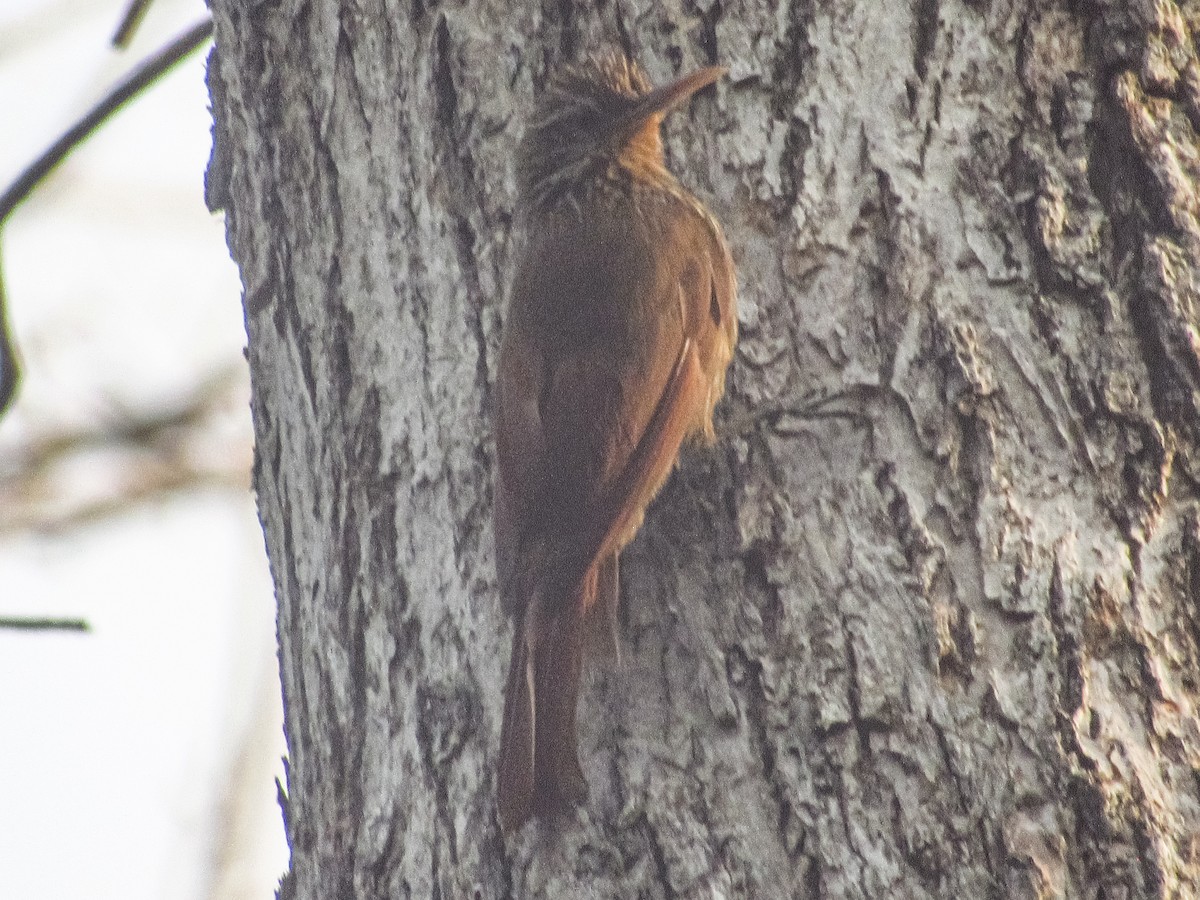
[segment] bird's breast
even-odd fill
[[[673,267],[675,261],[664,257],[653,223],[630,199],[615,197],[581,207],[578,215],[562,215],[532,228],[513,303],[523,302],[532,322],[550,347],[560,350],[607,348],[610,353],[638,357],[659,340],[664,326],[678,325],[679,313],[671,296],[662,289],[664,266]]]

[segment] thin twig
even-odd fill
[[[213,25],[210,19],[196,24],[137,67],[27,168],[16,179],[0,196],[0,226],[4,223],[15,207],[25,199],[36,185],[76,147],[123,105],[147,87],[174,65],[205,42],[212,35]]]
[[[37,617],[6,617],[0,617],[0,630],[47,631],[61,631],[90,632],[91,626],[85,619]]]
[[[214,419],[225,414],[231,403],[242,404],[244,363],[240,360],[209,378],[177,405],[122,419],[46,435],[24,444],[2,448],[5,462],[0,468],[0,533],[35,529],[48,533],[82,525],[123,511],[137,503],[176,492],[208,486],[230,487],[242,491],[249,489],[252,442],[248,433],[216,446],[206,437]],[[107,466],[103,489],[73,488],[61,479],[60,469],[98,452],[97,463]]]
[[[0,418],[4,415],[10,405],[20,381],[20,370],[15,343],[12,338],[7,311],[7,304],[4,283],[2,258],[0,260]]]
[[[0,196],[0,229],[11,213],[54,168],[76,147],[125,104],[210,37],[213,30],[212,20],[208,19],[195,25],[134,69],[95,106],[23,171]],[[15,394],[20,375],[15,346],[7,320],[7,299],[4,294],[2,275],[0,270],[0,418],[6,412]]]
[[[4,460],[0,467],[0,493],[8,485],[37,476],[73,454],[93,449],[144,450],[177,443],[181,433],[200,428],[232,398],[240,398],[245,379],[245,362],[239,358],[215,371],[192,387],[186,396],[165,407],[142,413],[124,415],[112,421],[94,422],[85,426],[44,435],[26,443],[3,447]]]
[[[112,45],[119,49],[127,49],[132,40],[134,34],[144,18],[145,14],[153,0],[131,0],[129,5],[112,39]]]

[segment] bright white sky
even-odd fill
[[[286,858],[273,781],[283,749],[274,651],[273,596],[249,493],[215,486],[138,505],[126,513],[51,534],[0,532],[0,615],[81,616],[92,622],[91,634],[0,633],[0,897],[43,900],[270,898]],[[0,425],[0,461],[28,436],[172,403],[198,381],[239,359],[244,342],[238,277],[225,248],[222,220],[204,210],[201,181],[209,150],[209,117],[203,77],[204,50],[168,76],[90,141],[13,218],[1,237],[10,317],[25,358],[25,378],[17,408]],[[4,185],[129,66],[206,14],[202,0],[156,0],[131,50],[117,55],[107,44],[127,0],[0,0],[0,185]],[[71,473],[81,491],[103,491],[112,467],[101,458]],[[248,444],[249,417],[244,403],[230,413],[231,444]]]

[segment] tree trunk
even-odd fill
[[[584,5],[249,3],[213,0],[218,50],[211,67],[217,131],[230,167],[210,173],[228,199],[228,241],[243,278],[258,450],[255,483],[277,590],[289,760],[287,820],[293,855],[283,897],[1186,897],[1200,892],[1200,578],[1198,301],[1200,70],[1194,47],[1200,7],[1159,0],[764,4],[619,2]],[[611,42],[631,48],[657,82],[709,61],[729,65],[730,77],[666,125],[670,164],[723,221],[740,270],[742,335],[713,449],[690,449],[623,560],[622,661],[593,664],[580,701],[580,743],[591,799],[573,819],[527,827],[505,846],[494,815],[494,765],[511,628],[498,607],[492,562],[490,393],[512,249],[513,149],[532,98],[550,66]]]

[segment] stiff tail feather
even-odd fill
[[[510,833],[532,816],[556,813],[586,796],[586,785],[578,762],[575,721],[585,630],[594,646],[606,643],[596,638],[607,629],[609,646],[615,647],[618,582],[616,557],[631,528],[635,530],[646,505],[669,472],[674,454],[692,422],[703,383],[699,360],[690,337],[684,339],[662,395],[632,455],[597,503],[591,526],[567,553],[555,558],[557,582],[575,583],[575,588],[546,597],[535,587],[516,626],[506,695],[498,778],[498,807],[502,828]]]
[[[527,614],[533,621],[519,622],[515,631],[505,702],[498,772],[498,810],[502,829],[507,833],[517,829],[532,816],[554,815],[585,799],[586,785],[578,759],[576,731],[576,711],[583,656],[584,626],[582,597],[573,599],[548,611],[543,604],[531,604]],[[586,578],[581,590],[594,590],[594,579]]]

